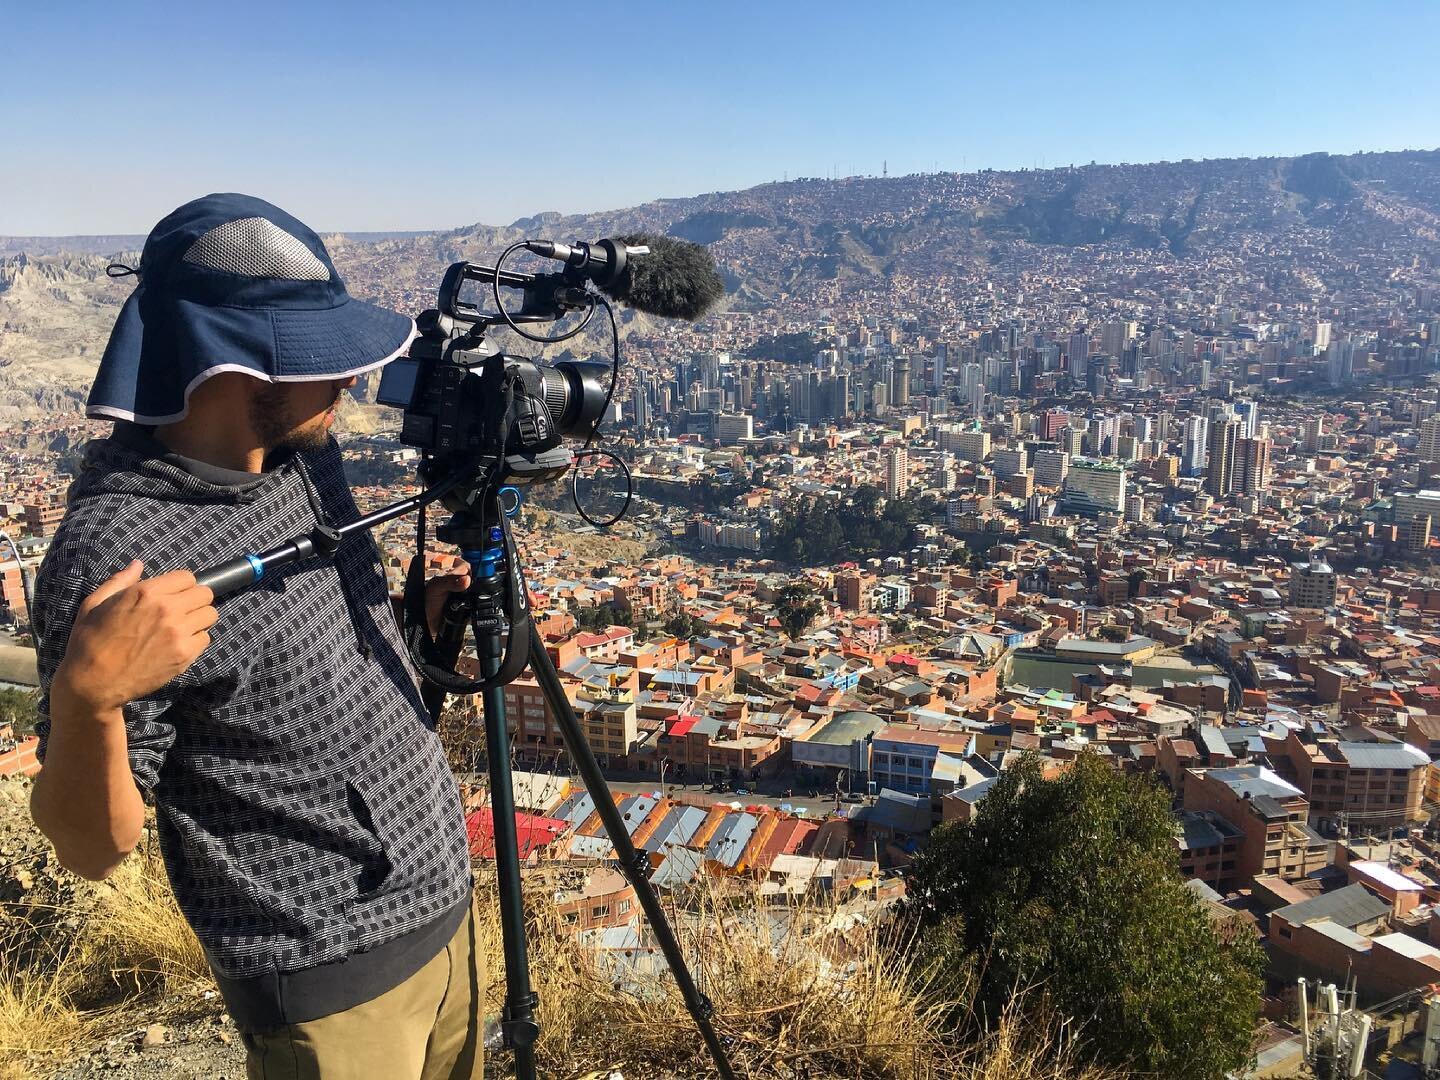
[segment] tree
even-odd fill
[[[1099,1063],[1178,1080],[1217,1080],[1247,1063],[1260,1004],[1260,950],[1250,935],[1222,935],[1180,877],[1169,798],[1155,783],[1121,776],[1094,753],[1086,753],[1056,779],[1044,779],[1038,756],[1027,755],[1002,773],[970,822],[942,826],[911,868],[906,911],[926,971],[974,967],[979,985],[978,1005],[989,1018],[997,1017],[1020,989],[1031,989],[1030,1001],[1069,1023],[1084,1053]]]
[[[625,615],[609,602],[595,606],[577,609],[573,613],[580,629],[591,632],[597,632],[611,626],[623,624]]]
[[[10,723],[18,734],[27,734],[33,729],[38,713],[38,693],[15,688],[0,688],[0,724]]]
[[[663,624],[664,633],[677,639],[688,640],[703,633],[705,628],[703,623],[682,609],[668,617]]]
[[[804,582],[796,582],[782,587],[777,598],[777,615],[782,627],[791,639],[798,637],[824,609],[824,602],[809,584]]]

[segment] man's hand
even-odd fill
[[[136,560],[100,585],[79,607],[65,655],[52,681],[51,696],[63,712],[71,705],[96,713],[115,709],[156,691],[190,667],[210,642],[208,631],[218,620],[211,589],[197,584],[190,570],[176,570],[142,582],[143,563]]]
[[[441,621],[441,615],[446,601],[450,594],[463,591],[469,588],[471,582],[468,564],[462,562],[457,565],[455,572],[434,577],[426,581],[425,605],[428,628],[432,636],[439,633]]]

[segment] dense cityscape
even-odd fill
[[[1440,965],[1440,548],[1440,252],[1435,219],[1395,221],[1344,251],[1306,222],[1206,245],[1197,236],[1238,216],[1191,214],[1189,243],[1028,239],[942,269],[913,251],[880,274],[749,275],[729,308],[694,325],[627,319],[623,366],[602,439],[632,470],[636,504],[615,529],[599,532],[568,510],[568,483],[533,492],[517,521],[536,621],[660,890],[679,897],[698,883],[752,882],[777,907],[823,892],[857,920],[877,919],[906,893],[906,870],[942,824],[972,821],[1009,767],[1036,758],[1049,777],[1094,754],[1119,773],[1154,778],[1171,798],[1177,866],[1217,920],[1236,919],[1265,947],[1266,1011],[1256,1042],[1263,1063],[1298,1061],[1300,1036],[1289,1026],[1297,976],[1352,984],[1378,1026],[1418,1008]],[[533,675],[508,686],[522,851],[532,867],[575,864],[557,898],[565,921],[595,949],[618,956],[648,940],[634,900]],[[83,441],[106,434],[72,404],[59,410],[0,413],[0,525],[19,555],[0,554],[0,690],[36,687],[23,580],[45,557]],[[362,511],[414,494],[416,452],[398,442],[398,416],[361,387],[342,438]],[[476,859],[495,854],[473,701],[452,707]],[[725,270],[737,275],[767,229],[726,209],[709,240]],[[377,299],[411,311],[427,301],[414,272],[388,292],[376,263],[355,258],[355,275]],[[395,592],[413,555],[413,522],[404,518],[377,534]],[[977,174],[904,181],[963,203],[998,178]],[[786,184],[794,203],[866,197],[858,182]],[[35,771],[34,744],[23,729],[4,731],[0,771]],[[432,542],[427,561],[444,571],[456,555]]]

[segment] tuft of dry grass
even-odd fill
[[[833,904],[813,902],[782,910],[766,907],[754,888],[722,889],[711,885],[670,915],[696,983],[715,1005],[714,1023],[738,1075],[750,1077],[1002,1080],[1107,1080],[1112,1074],[1082,1068],[1019,1003],[994,1030],[961,1041],[955,1037],[954,1015],[969,1012],[967,1002],[954,1000],[957,986],[968,995],[968,978],[929,979],[913,971],[902,943],[886,925],[848,920]],[[547,898],[532,896],[530,950],[533,986],[539,997],[539,1062],[542,1074],[573,1078],[618,1069],[623,1075],[653,1078],[714,1076],[704,1045],[658,952],[610,966],[558,924]],[[499,1010],[503,993],[498,912],[482,903],[480,932],[487,945],[492,1013]],[[481,882],[481,897],[495,895]]]
[[[73,993],[86,1000],[112,998],[115,994],[134,995],[214,982],[201,947],[177,906],[158,853],[148,848],[134,853],[108,878],[95,885],[95,906],[86,919],[75,942],[76,976]]]
[[[95,1018],[139,1001],[192,986],[214,984],[200,946],[176,905],[158,854],[144,848],[130,857],[106,880],[86,887],[84,906],[31,909],[31,919],[14,921],[0,944],[0,1080],[22,1080],[41,1075],[40,1066],[80,1044],[93,1032]],[[30,921],[42,913],[48,919]]]
[[[1085,1068],[1020,1001],[993,1029],[979,1031],[968,1001],[971,984],[968,972],[918,972],[908,950],[883,920],[853,919],[835,903],[811,902],[778,909],[768,905],[750,881],[713,881],[668,910],[695,980],[715,1006],[714,1022],[739,1076],[821,1080],[847,1078],[883,1080],[1113,1080],[1115,1075]],[[0,1080],[26,1080],[90,1035],[96,1018],[211,979],[199,945],[177,909],[158,855],[143,849],[87,894],[86,907],[61,914],[44,933],[0,940]],[[537,1049],[542,1075],[572,1079],[617,1068],[625,1075],[653,1080],[714,1076],[708,1053],[658,952],[610,958],[579,942],[560,922],[546,871],[527,874],[530,960],[542,1034]],[[504,975],[493,865],[479,868],[478,934],[487,960],[488,1014],[498,1014],[503,1003]],[[497,1074],[507,1075],[512,1057],[502,1050],[493,1054]]]
[[[73,966],[65,955],[54,957],[49,965],[19,964],[17,951],[0,946],[0,1080],[26,1080],[35,1074],[29,1063],[38,1056],[62,1053],[85,1037],[91,1028],[88,1020],[71,1002],[69,990],[74,974]]]

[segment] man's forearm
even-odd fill
[[[54,844],[62,866],[96,881],[107,876],[138,843],[143,827],[144,805],[130,768],[124,716],[119,708],[95,708],[66,695],[62,687],[54,686],[51,693],[51,727],[44,765],[32,789],[31,809],[35,822]]]

